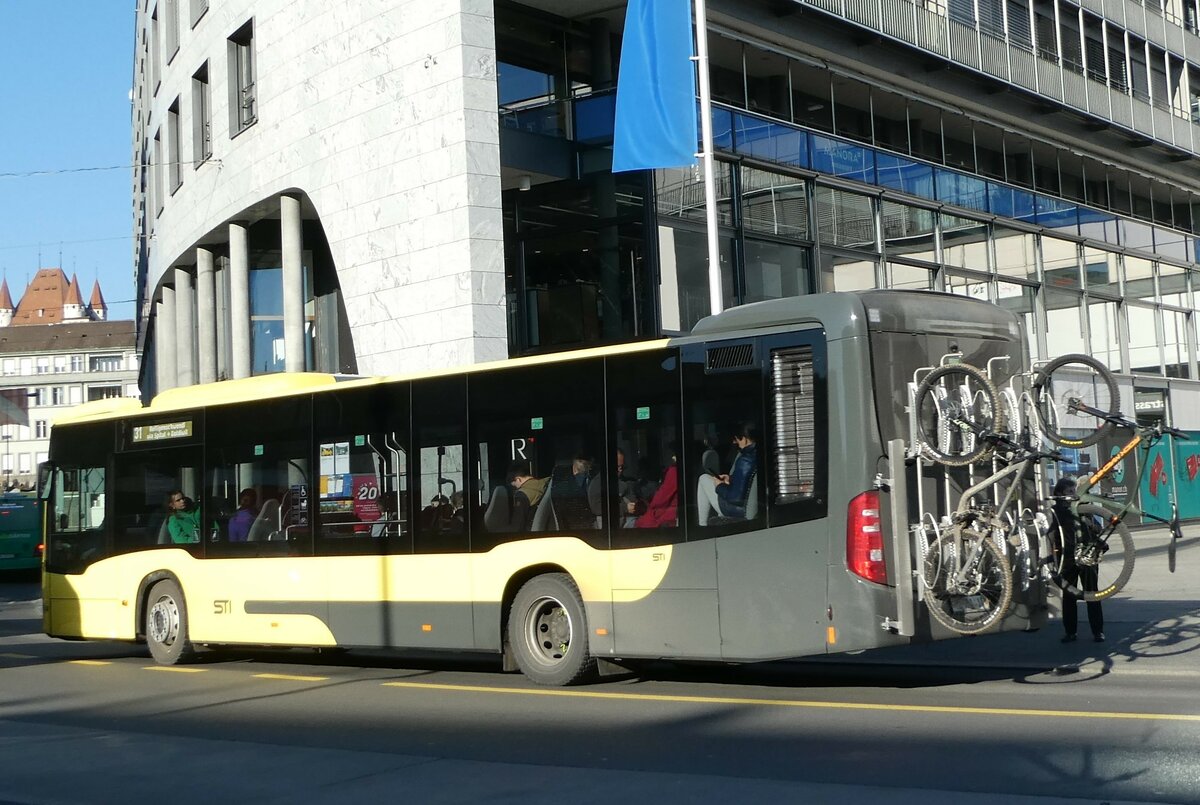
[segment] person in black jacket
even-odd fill
[[[1079,566],[1075,561],[1076,532],[1080,524],[1077,516],[1070,506],[1076,493],[1076,480],[1065,477],[1056,482],[1053,492],[1055,499],[1053,506],[1054,513],[1061,531],[1064,556],[1062,564],[1061,575],[1063,583],[1088,591],[1098,590],[1098,572],[1096,566]],[[1065,632],[1062,643],[1074,642],[1077,638],[1078,618],[1077,604],[1078,597],[1064,588],[1062,607],[1062,619]],[[1095,642],[1103,642],[1105,638],[1102,605],[1100,601],[1087,602],[1088,622]]]

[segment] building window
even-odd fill
[[[55,405],[55,406],[64,404],[65,397],[64,394],[64,388],[61,386],[56,386],[51,388],[51,405]]]
[[[100,400],[118,398],[122,396],[120,385],[106,385],[104,386],[93,386],[88,388],[88,402]]]
[[[113,372],[121,370],[121,356],[92,356],[89,362],[89,371],[94,372]]]
[[[162,71],[161,66],[161,41],[157,9],[156,8],[150,19],[150,35],[149,40],[152,94],[156,94],[161,80]]]
[[[54,356],[53,369],[54,373],[65,373],[67,370],[67,362],[65,356]]]
[[[82,372],[84,369],[84,359],[82,355],[72,355],[70,358],[70,372]]]
[[[24,474],[31,472],[31,459],[29,453],[22,453],[18,455],[18,472]]]
[[[48,437],[48,424],[46,420],[34,420],[34,438],[43,439]]]
[[[255,123],[257,119],[257,109],[254,56],[254,40],[253,21],[251,20],[228,39],[228,51],[230,132],[232,137]]]
[[[45,374],[49,372],[49,359],[45,357],[40,357],[36,359],[36,374]]]
[[[168,173],[170,190],[172,194],[181,186],[183,179],[181,168],[184,160],[181,150],[181,131],[179,109],[179,98],[176,98],[168,110],[168,148],[169,152]]]
[[[15,375],[17,372],[16,363],[15,359],[9,358],[3,360],[3,375]]]
[[[172,61],[179,48],[179,34],[178,30],[179,24],[178,3],[182,0],[165,0],[165,42],[168,65]]]
[[[31,390],[29,393],[30,401],[30,406],[42,406],[46,405],[46,389],[43,387],[39,387]]]
[[[153,208],[157,217],[163,212],[165,195],[162,187],[164,167],[163,150],[160,133],[156,131],[153,141],[152,167],[153,175],[152,190],[154,198]]]
[[[212,155],[211,94],[208,71],[208,62],[205,62],[193,76],[192,84],[193,122],[193,153],[194,167],[198,168],[200,164],[209,159]]]
[[[199,21],[203,15],[207,12],[209,5],[209,0],[190,0],[191,25],[194,27]]]

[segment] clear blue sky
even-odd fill
[[[129,100],[132,72],[135,0],[0,0],[0,95],[5,113],[0,124],[0,264],[16,302],[38,267],[58,267],[77,273],[86,304],[94,280],[98,278],[113,318],[130,319],[134,314],[131,206],[131,109]],[[121,169],[12,176],[38,171],[61,171],[114,166]]]

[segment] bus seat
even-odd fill
[[[247,537],[247,541],[265,541],[269,539],[272,533],[278,530],[278,514],[280,505],[278,500],[270,498],[265,501],[250,528]]]
[[[757,517],[759,508],[758,485],[758,476],[755,472],[748,489],[748,497],[745,504],[746,520],[753,520]]]
[[[534,509],[533,520],[530,531],[542,531],[557,530],[559,526],[553,503],[554,481],[552,476],[539,503]]]
[[[172,540],[170,534],[168,524],[170,517],[164,518],[159,529],[157,540],[157,544],[162,545],[167,544],[171,544]]]
[[[506,486],[495,486],[483,517],[485,528],[492,533],[506,533],[512,530],[512,508],[511,494]]]

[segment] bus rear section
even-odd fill
[[[830,564],[830,610],[850,616],[838,618],[837,645],[830,644],[830,652],[959,636],[933,621],[923,603],[924,594],[919,572],[929,533],[923,526],[941,522],[955,509],[962,491],[994,471],[990,460],[968,467],[947,467],[920,458],[913,446],[909,412],[913,387],[924,374],[945,362],[957,361],[989,369],[997,388],[1028,365],[1024,332],[1017,318],[996,305],[954,295],[929,292],[867,292],[860,295],[864,308],[872,408],[875,425],[868,447],[877,481],[868,489],[848,488],[846,498],[845,565]],[[1046,586],[1035,577],[1025,589],[1015,588],[1010,613],[998,624],[997,631],[1037,628],[1047,620]],[[1025,500],[1036,507],[1036,496],[1027,493]]]
[[[0,572],[9,571],[36,570],[41,566],[43,549],[41,538],[41,508],[35,495],[31,493],[7,493],[0,496]]]

